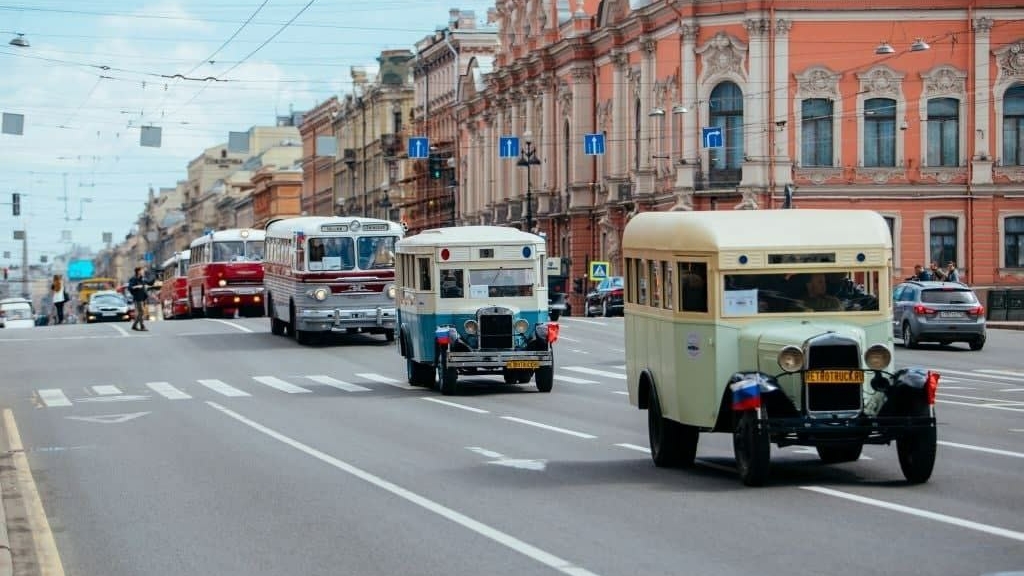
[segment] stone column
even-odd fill
[[[640,86],[640,119],[641,125],[640,140],[640,157],[639,167],[641,171],[653,171],[653,166],[651,157],[652,141],[655,132],[654,125],[654,119],[648,114],[653,108],[655,76],[656,72],[655,59],[657,42],[652,39],[645,37],[640,40],[642,51],[641,69],[639,82]]]
[[[751,158],[742,162],[742,177],[740,187],[766,187],[768,183],[767,167],[768,163],[768,139],[767,126],[769,122],[767,111],[768,98],[771,92],[767,71],[768,63],[767,37],[768,21],[763,19],[749,19],[744,22],[749,38],[748,65],[749,74],[744,96],[744,110],[743,114],[744,130],[744,156]]]
[[[582,135],[594,129],[594,118],[595,98],[593,81],[595,72],[590,66],[573,68],[572,73],[572,108],[570,126],[570,156],[571,168],[570,172],[571,208],[590,206],[590,182],[594,160],[585,154],[582,144]]]
[[[994,134],[990,121],[990,103],[992,96],[989,67],[990,49],[990,36],[993,22],[991,18],[982,17],[974,20],[973,25],[975,48],[973,102],[974,114],[974,154],[972,160],[972,185],[993,185],[992,172],[992,155],[989,144],[998,133]]]
[[[511,123],[508,128],[509,134],[520,137],[520,150],[524,144],[522,137],[524,132],[522,111],[523,93],[519,88],[510,93],[509,106],[511,113]],[[517,159],[506,159],[509,186],[507,196],[514,201],[522,198],[525,194],[525,176],[520,180],[521,169],[516,165]]]
[[[629,171],[628,167],[627,142],[629,119],[629,111],[632,107],[628,89],[627,74],[629,63],[628,55],[620,51],[614,51],[611,57],[614,66],[613,73],[613,93],[612,128],[607,136],[606,145],[611,156],[608,175],[610,179],[622,180],[627,178]]]
[[[483,169],[483,180],[481,184],[482,198],[482,206],[485,211],[491,212],[496,202],[495,168],[494,164],[497,160],[498,141],[495,132],[493,111],[486,111],[483,116],[485,137],[481,152]]]
[[[509,195],[506,186],[505,159],[495,157],[493,167],[493,184],[494,204],[500,210],[503,202]],[[495,135],[494,142],[497,143],[501,137],[507,135],[506,114],[506,103],[503,97],[495,100]]]
[[[701,170],[702,164],[698,133],[699,117],[699,106],[704,105],[698,101],[698,84],[695,45],[699,27],[694,23],[680,25],[681,45],[681,103],[689,110],[681,115],[681,157],[677,166],[675,188],[677,196],[677,205],[673,209],[692,209],[692,194],[695,187],[697,173]]]
[[[771,80],[773,89],[774,105],[774,125],[769,126],[769,130],[774,130],[775,140],[774,149],[769,151],[774,159],[773,181],[777,186],[792,182],[792,159],[789,155],[789,136],[794,124],[789,122],[789,109],[790,103],[788,87],[789,41],[789,31],[792,24],[791,20],[780,19],[775,22],[774,57],[774,75]]]
[[[558,163],[554,161],[556,157],[556,144],[561,133],[560,123],[554,121],[555,101],[555,94],[556,84],[553,76],[547,75],[543,79],[540,85],[542,104],[541,118],[539,123],[541,127],[542,136],[541,145],[539,153],[542,161],[543,182],[548,189],[557,189],[556,167]]]

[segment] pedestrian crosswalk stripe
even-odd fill
[[[47,407],[66,407],[72,405],[61,389],[41,389],[38,392],[40,398]]]
[[[225,396],[234,397],[247,397],[251,395],[236,388],[216,379],[201,379],[196,381],[206,387]]]
[[[622,380],[626,380],[627,378],[625,374],[594,369],[585,367],[573,366],[564,367],[565,370],[596,376],[602,376],[604,377]]]
[[[627,366],[625,365],[617,365],[612,367],[622,370],[626,370]]]
[[[416,389],[416,387],[401,382],[401,381],[388,377],[374,373],[357,373],[355,376],[368,380],[393,386],[398,388],[410,390]]]
[[[294,385],[273,376],[254,376],[253,380],[287,393],[307,393],[311,392],[310,390]]]
[[[568,376],[556,375],[552,376],[555,380],[562,381],[574,384],[598,384],[598,382],[596,381],[578,378]]]
[[[336,388],[344,391],[353,392],[369,391],[371,389],[359,385],[346,382],[324,375],[312,375],[304,377],[318,383]]]
[[[103,395],[118,395],[122,394],[121,390],[117,387],[112,385],[98,385],[92,387],[96,394]]]
[[[186,399],[191,399],[192,396],[176,388],[167,382],[151,382],[146,384],[147,387],[164,397],[171,400]]]

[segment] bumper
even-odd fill
[[[95,322],[113,322],[128,321],[132,319],[133,315],[132,311],[126,311],[122,313],[102,313],[86,312],[86,321],[90,323]]]
[[[928,322],[930,323],[918,323],[917,339],[922,340],[928,340],[932,339],[941,340],[973,340],[986,335],[986,328],[984,323]]]
[[[525,369],[509,363],[523,362],[534,363],[529,369],[544,366],[553,366],[553,356],[551,351],[531,351],[527,350],[521,351],[507,350],[509,351],[480,351],[460,352],[452,351],[448,353],[447,362],[449,367],[461,369],[465,368],[506,369],[504,368]]]
[[[866,444],[887,444],[910,432],[936,427],[935,417],[927,416],[892,416],[874,417],[863,416],[851,418],[810,418],[804,417],[760,419],[757,425],[767,431],[773,441],[780,447],[791,445],[815,446],[847,443],[854,441]]]
[[[264,290],[261,288],[214,289],[206,293],[207,306],[218,308],[233,308],[242,307],[263,306],[263,294]]]
[[[299,309],[297,321],[299,330],[308,331],[319,331],[323,332],[353,328],[366,328],[395,329],[397,320],[396,308],[375,307],[363,309]]]

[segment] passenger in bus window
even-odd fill
[[[314,238],[310,240],[310,247],[309,260],[312,262],[321,262],[326,254],[326,250],[322,239],[318,238]]]
[[[369,263],[369,267],[374,268],[386,268],[393,267],[395,257],[394,253],[389,247],[390,241],[384,240],[376,240],[373,254]]]
[[[463,298],[463,270],[444,270],[441,285],[441,298]]]

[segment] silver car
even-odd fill
[[[971,350],[982,350],[986,340],[986,328],[985,309],[980,303],[974,291],[962,283],[935,281],[908,281],[897,286],[894,291],[893,324],[893,335],[902,339],[906,348],[916,348],[920,342],[935,342],[946,344],[959,341],[968,343]]]

